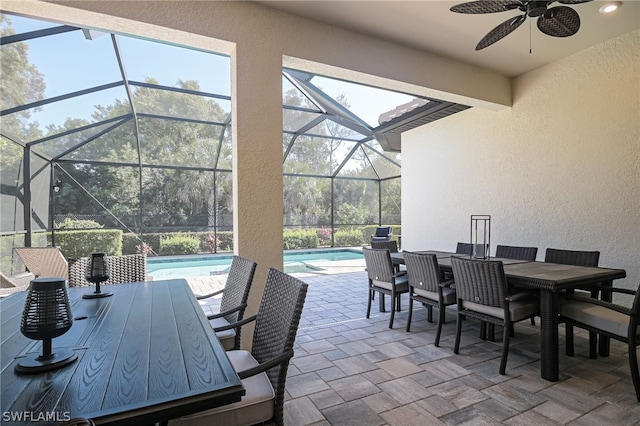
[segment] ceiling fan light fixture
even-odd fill
[[[528,5],[527,11],[527,15],[530,17],[538,17],[542,15],[548,10],[547,7],[548,2],[546,1],[531,1]]]
[[[606,14],[611,13],[619,9],[623,2],[619,1],[613,1],[615,2],[610,2],[606,4],[599,8],[600,13]]]

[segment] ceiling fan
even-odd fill
[[[538,29],[549,36],[558,37],[567,37],[575,34],[580,27],[580,17],[575,10],[567,6],[548,7],[556,1],[505,0],[478,0],[454,5],[449,9],[453,12],[467,14],[477,14],[494,13],[515,10],[523,11],[523,14],[510,18],[497,26],[483,37],[474,50],[481,50],[495,43],[515,30],[526,20],[527,16],[533,18],[538,17],[537,24]],[[558,0],[558,4],[573,5],[593,1],[591,0]]]

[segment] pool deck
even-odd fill
[[[533,326],[527,321],[516,324],[515,335],[510,344],[506,375],[497,374],[502,344],[500,326],[494,342],[480,340],[478,322],[465,321],[459,355],[453,353],[456,322],[455,307],[448,308],[440,348],[433,345],[436,323],[426,322],[426,309],[419,305],[415,310],[410,333],[405,331],[408,301],[405,294],[402,299],[402,310],[396,314],[393,330],[388,328],[389,311],[380,313],[375,303],[369,319],[365,318],[367,299],[367,278],[363,262],[330,265],[323,273],[293,273],[309,286],[286,383],[284,411],[285,426],[309,426],[348,425],[361,426],[458,425],[488,426],[501,425],[558,425],[579,426],[612,425],[621,426],[640,425],[640,404],[636,400],[629,372],[627,346],[612,341],[611,356],[593,360],[588,358],[588,333],[576,328],[574,358],[564,355],[564,327],[560,327],[560,381],[552,382],[541,379],[539,371],[540,355],[539,325]],[[222,286],[221,276],[190,281],[197,294]],[[216,301],[210,300],[202,306],[206,313],[215,305]]]
[[[321,269],[312,272],[296,273],[292,275],[302,279],[309,277],[315,277],[319,276],[355,272],[361,272],[365,270],[365,263],[364,259],[359,259],[355,260],[331,261],[326,260],[306,262],[313,266]],[[207,294],[223,288],[226,280],[227,274],[221,274],[204,277],[200,277],[186,278],[186,279],[195,295]]]

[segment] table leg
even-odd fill
[[[610,338],[606,336],[600,335],[598,337],[599,352],[600,356],[606,357],[609,356],[610,351]],[[601,300],[611,302],[612,300],[612,293],[607,291],[601,291]],[[612,287],[613,283],[611,280],[600,283],[604,286],[608,287]]]
[[[385,306],[385,302],[384,300],[385,294],[381,292],[379,294],[379,312],[384,312],[386,311]],[[392,304],[393,306],[393,302],[392,300]]]
[[[557,294],[551,291],[544,290],[540,290],[540,307],[541,329],[541,378],[554,382],[558,380],[559,372],[558,333],[558,317]]]

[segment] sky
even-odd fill
[[[48,98],[99,85],[116,82],[122,79],[111,37],[106,34],[88,41],[80,30],[53,36],[39,38],[28,41],[30,62],[34,64],[44,76],[47,86],[44,97]],[[162,85],[175,86],[178,80],[198,80],[202,91],[230,97],[230,57],[124,36],[117,37],[128,80],[143,81],[148,77],[153,77]],[[313,82],[333,98],[344,93],[354,113],[373,127],[377,126],[379,115],[411,100],[412,96],[322,77],[315,77]],[[38,121],[41,127],[53,123],[61,125],[67,117],[69,111],[73,111],[73,118],[84,118],[90,121],[95,104],[109,105],[116,99],[126,100],[126,94],[123,87],[116,88],[78,97],[44,107],[42,111],[33,113],[33,119]],[[17,34],[58,25],[16,16],[10,16]]]

